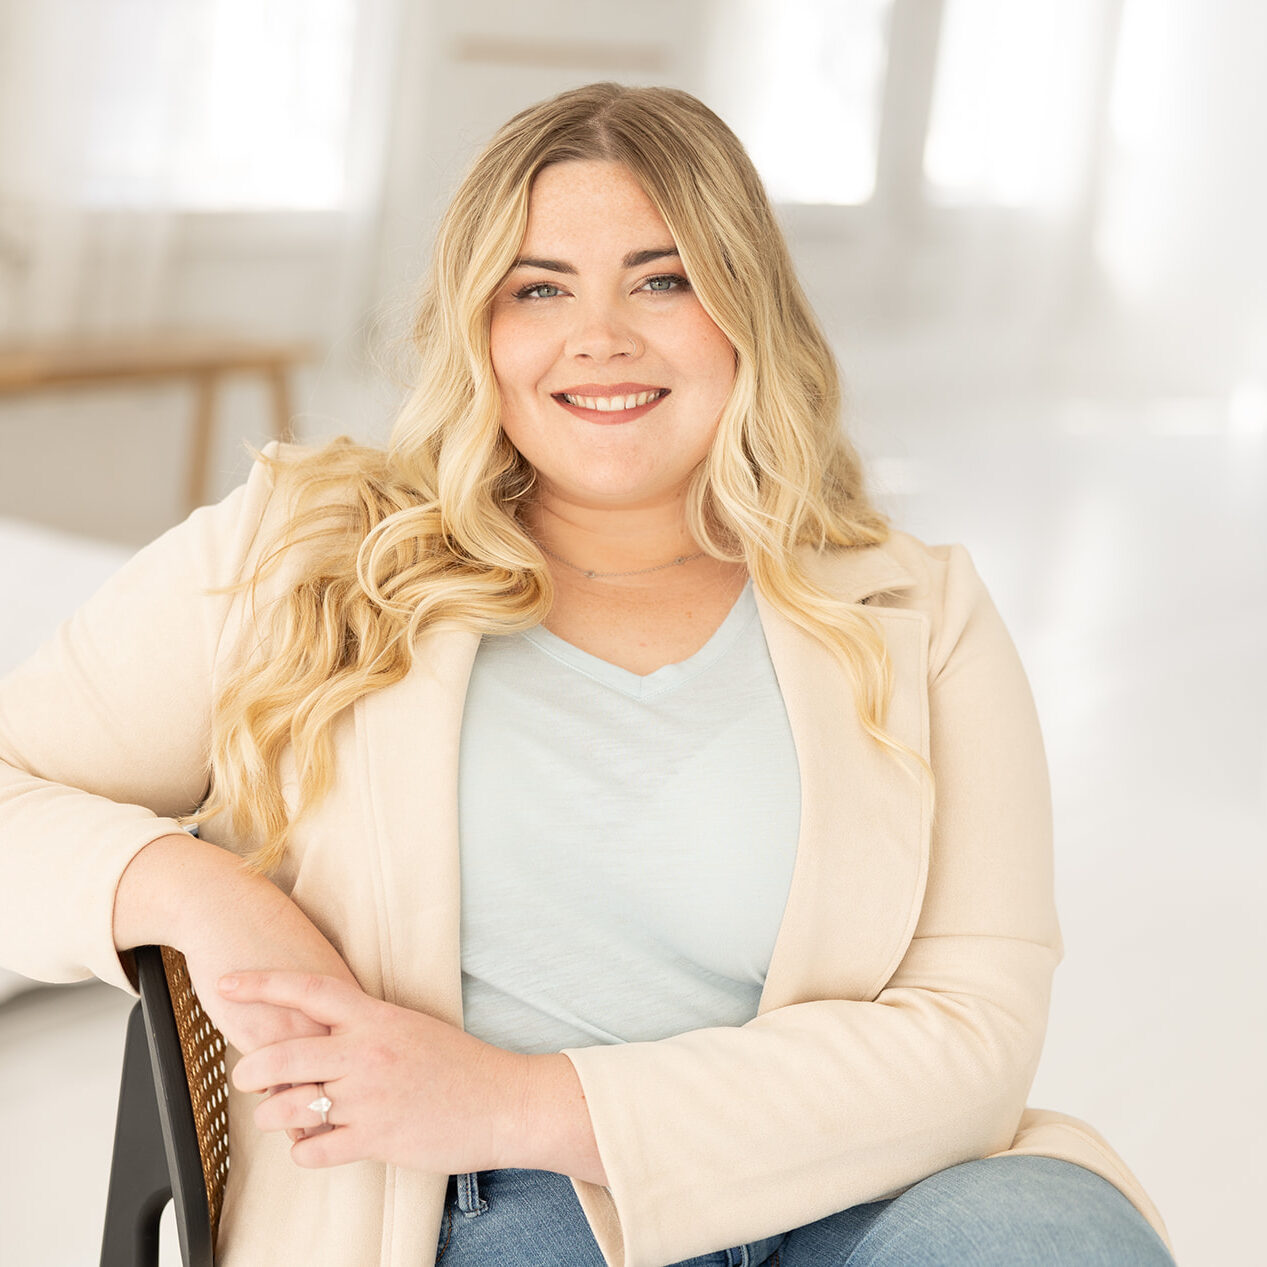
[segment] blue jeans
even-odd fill
[[[929,1267],[1171,1267],[1174,1261],[1150,1225],[1118,1189],[1086,1168],[1054,1158],[1025,1155],[967,1161],[929,1176],[895,1198],[858,1205],[777,1236],[687,1259],[670,1267]],[[568,1177],[543,1170],[503,1169],[451,1177],[435,1261],[445,1267],[605,1267]]]

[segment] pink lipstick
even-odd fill
[[[552,393],[552,397],[569,412],[588,421],[603,424],[627,422],[643,416],[669,394],[669,389],[638,383],[598,384],[588,383],[570,387],[564,391]]]

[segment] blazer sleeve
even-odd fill
[[[915,598],[895,605],[924,609],[929,618],[928,727],[937,803],[930,839],[927,879],[915,931],[895,972],[873,1000],[813,999],[767,1010],[742,1027],[700,1029],[659,1041],[566,1050],[582,1084],[609,1187],[572,1181],[609,1265],[649,1267],[778,1234],[858,1203],[891,1197],[937,1170],[1008,1148],[1022,1114],[1045,1033],[1052,973],[1062,952],[1053,899],[1049,794],[1044,750],[1029,688],[1012,641],[963,549],[952,546]]]
[[[202,508],[135,555],[29,659],[0,682],[0,963],[34,979],[61,983],[94,975],[127,990],[133,989],[113,944],[113,907],[117,884],[132,858],[149,842],[181,829],[175,817],[195,810],[208,789],[210,720],[217,656],[234,596],[210,592],[240,579],[273,485],[268,467],[257,461],[248,481],[217,505]]]

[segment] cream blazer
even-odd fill
[[[935,814],[925,785],[860,730],[846,676],[822,646],[758,598],[761,619],[793,732],[801,779],[801,826],[793,880],[756,1018],[744,1026],[700,1029],[657,1041],[567,1050],[582,1083],[610,1188],[573,1183],[607,1264],[654,1267],[797,1227],[854,1204],[892,1196],[931,1173],[965,1160],[1016,1152],[1068,1159],[1107,1178],[1167,1237],[1161,1218],[1136,1179],[1096,1130],[1072,1117],[1025,1106],[1044,1038],[1051,977],[1063,951],[1054,908],[1047,771],[1031,695],[1012,643],[962,547],[929,548],[900,533],[883,546],[813,557],[817,577],[847,602],[868,602],[886,637],[895,682],[889,729],[932,761],[937,789]],[[130,990],[112,940],[112,896],[127,862],[206,795],[210,702],[251,637],[248,601],[211,591],[242,576],[288,513],[288,495],[260,463],[244,486],[146,547],[29,660],[0,684],[0,963],[47,982],[96,976]],[[370,993],[461,1025],[457,760],[460,719],[478,635],[452,628],[426,633],[406,679],[360,700],[336,722],[337,787],[301,824],[278,882],[317,923]],[[308,1172],[290,1162],[286,1138],[253,1128],[250,1097],[230,1095],[231,1168],[217,1258],[222,1267],[417,1267],[435,1256],[447,1176],[367,1162]],[[204,824],[203,836],[239,853],[253,846],[224,821]],[[294,559],[256,597],[261,605],[284,582]]]

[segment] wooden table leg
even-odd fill
[[[197,375],[194,424],[186,489],[186,514],[207,503],[208,497],[207,487],[210,447],[212,442],[216,392],[218,384],[218,376],[215,372]]]
[[[289,383],[285,366],[278,365],[271,368],[266,372],[272,401],[274,436],[279,442],[288,443],[294,439]]]

